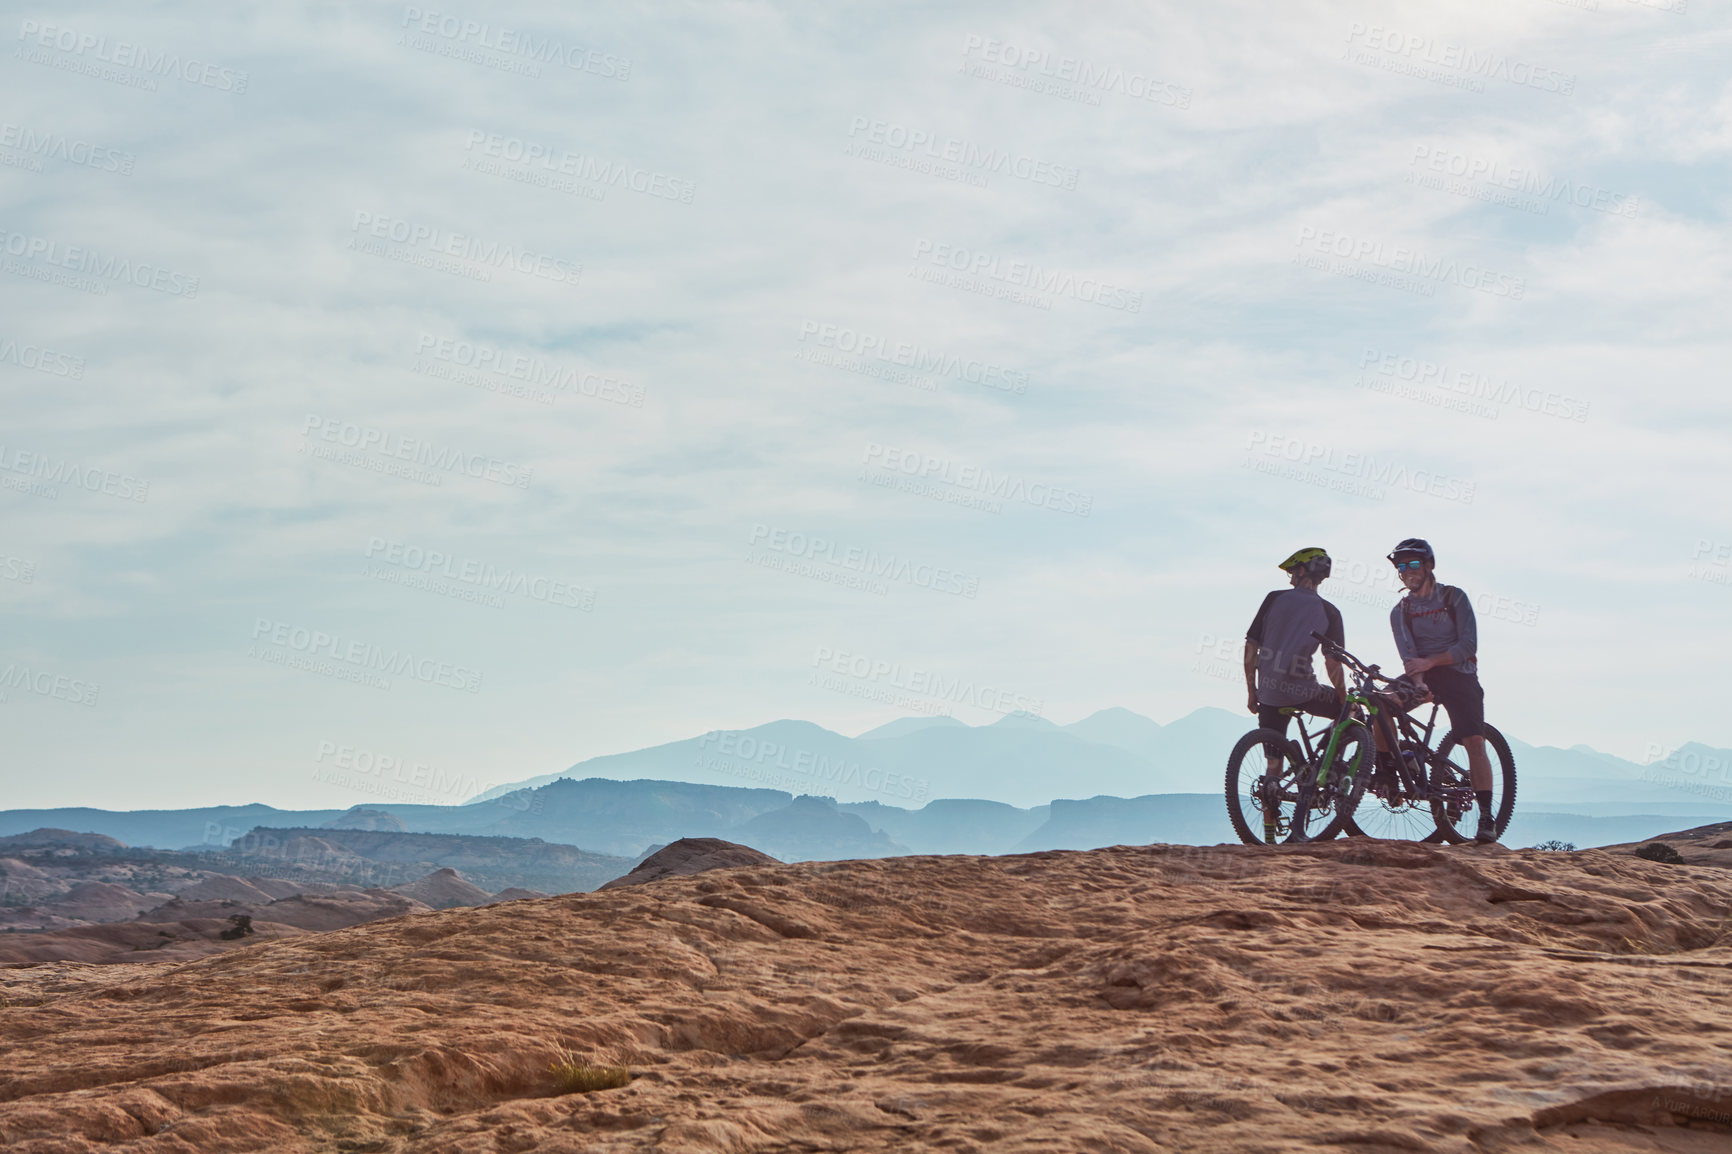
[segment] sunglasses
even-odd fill
[[[1393,562],[1395,568],[1398,572],[1405,571],[1418,571],[1422,569],[1424,564],[1423,560],[1419,559],[1410,559],[1408,560],[1397,560]]]

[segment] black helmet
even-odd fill
[[[1278,565],[1283,570],[1290,573],[1299,572],[1314,580],[1322,580],[1330,575],[1332,565],[1330,557],[1322,547],[1309,547],[1297,551]]]
[[[1392,563],[1405,559],[1418,558],[1435,565],[1435,558],[1432,548],[1426,540],[1419,538],[1409,538],[1401,541],[1387,557]]]

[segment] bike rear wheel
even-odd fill
[[[1470,778],[1467,752],[1453,729],[1438,748],[1431,775],[1431,807],[1435,825],[1445,842],[1459,843],[1473,840],[1477,829],[1477,811]],[[1498,834],[1501,838],[1512,816],[1516,797],[1516,772],[1514,759],[1504,735],[1488,723],[1483,728],[1487,753],[1491,762],[1493,791],[1492,810],[1496,818]]]
[[[1351,820],[1371,776],[1374,749],[1371,736],[1363,725],[1353,724],[1342,730],[1332,752],[1326,747],[1314,766],[1307,766],[1299,779],[1298,797],[1294,810],[1291,840],[1296,842],[1329,840],[1339,835]]]
[[[1296,744],[1271,729],[1259,728],[1246,734],[1236,743],[1226,767],[1225,790],[1228,813],[1235,832],[1243,843],[1250,845],[1277,844],[1290,836],[1293,807],[1297,800],[1297,782],[1304,765]],[[1278,758],[1279,768],[1271,779],[1267,763],[1269,757]]]

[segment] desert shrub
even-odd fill
[[[1555,839],[1552,839],[1538,844],[1532,848],[1545,851],[1576,851],[1576,844]]]
[[[1685,859],[1674,847],[1666,843],[1656,842],[1645,845],[1634,851],[1636,856],[1652,861],[1674,864],[1683,864]]]
[[[586,1093],[623,1087],[631,1081],[633,1076],[629,1070],[622,1066],[593,1065],[562,1052],[558,1059],[550,1065],[550,1069],[559,1093]]]

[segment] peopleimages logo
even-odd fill
[[[303,453],[314,439],[395,461],[409,462],[417,466],[486,480],[514,487],[528,488],[535,467],[483,456],[447,446],[437,446],[425,440],[405,437],[391,431],[311,414],[305,418]],[[313,455],[321,457],[320,446],[312,445]],[[442,477],[434,473],[434,483],[442,483]]]
[[[0,226],[0,246],[8,257],[19,257],[24,263],[6,261],[7,271],[101,295],[107,294],[107,282],[123,283],[188,299],[197,297],[200,278],[152,264],[110,254],[106,255],[86,246],[64,244],[59,240],[7,230]]]
[[[0,444],[0,474],[16,474],[33,480],[18,483],[8,476],[0,476],[1,486],[57,500],[59,490],[52,486],[62,485],[141,503],[148,500],[150,481],[129,475],[80,464],[64,458],[57,459],[47,454],[20,450]]]
[[[779,770],[786,774],[798,774],[831,787],[852,785],[860,789],[923,802],[929,798],[930,783],[925,779],[888,771],[840,756],[834,757],[807,749],[797,749],[735,731],[709,731],[699,741],[699,755],[693,767],[727,772],[743,769],[763,771]]]
[[[0,690],[20,690],[88,707],[95,707],[100,686],[79,678],[11,663],[0,671]],[[5,695],[0,692],[0,701],[5,701]]]
[[[828,672],[854,679],[878,690],[895,690],[952,704],[965,704],[1001,713],[1025,713],[1040,716],[1044,701],[991,686],[895,662],[884,661],[823,646],[815,648],[813,664],[817,669],[811,682],[829,687],[819,675]]]
[[[1092,495],[1040,482],[1031,482],[1011,474],[999,474],[972,464],[870,442],[864,450],[864,463],[891,475],[898,474],[923,482],[944,485],[1008,501],[1020,501],[1033,506],[1087,518],[1092,510]]]
[[[1638,197],[1615,193],[1600,187],[1551,176],[1542,177],[1534,168],[1507,165],[1501,161],[1470,155],[1441,146],[1417,144],[1408,164],[1468,182],[1480,182],[1494,189],[1532,197],[1544,215],[1549,201],[1562,201],[1577,207],[1633,218],[1639,216],[1640,204]]]
[[[395,648],[388,649],[366,642],[344,639],[340,635],[263,618],[256,618],[252,638],[311,661],[330,661],[353,670],[357,676],[343,679],[369,681],[381,688],[390,688],[376,674],[406,676],[425,683],[475,693],[481,689],[483,673],[455,664],[417,656],[412,652]],[[256,646],[248,654],[270,661],[277,660]]]
[[[13,149],[36,160],[57,159],[72,164],[125,175],[132,175],[136,157],[132,154],[61,134],[37,131],[31,128],[10,123],[0,124],[0,147]]]
[[[965,58],[978,54],[982,62],[1036,75],[1075,86],[1082,91],[1115,92],[1131,98],[1183,109],[1188,108],[1192,97],[1191,89],[1152,77],[1148,74],[1096,63],[1081,58],[1021,47],[992,38],[971,34],[966,37],[963,52]]]
[[[1321,256],[1331,256],[1421,279],[1453,284],[1513,300],[1523,299],[1526,279],[1497,272],[1473,263],[1465,263],[1452,259],[1428,257],[1422,252],[1401,245],[1387,249],[1383,241],[1302,225],[1295,243],[1300,249]]]
[[[362,248],[365,238],[392,241],[410,252],[421,253],[423,249],[427,258],[450,257],[497,269],[507,269],[557,283],[577,286],[583,269],[582,263],[435,227],[362,210],[355,211],[349,248]]]
[[[1430,470],[1413,468],[1404,463],[1336,449],[1335,447],[1265,431],[1249,433],[1247,467],[1382,500],[1390,487],[1471,504],[1477,490],[1474,482]],[[1284,462],[1293,469],[1292,473],[1269,467]],[[1335,475],[1330,479],[1309,471],[1313,469]]]
[[[898,162],[904,154],[925,163],[953,164],[957,172],[981,177],[980,184],[984,188],[986,176],[1001,175],[1069,190],[1075,190],[1080,173],[1077,168],[983,146],[955,137],[941,137],[930,131],[856,115],[850,122],[849,137],[857,142],[849,146],[848,154],[902,167]]]
[[[747,544],[797,558],[819,562],[874,579],[897,582],[974,599],[978,592],[980,578],[949,569],[913,561],[893,554],[882,554],[856,546],[849,546],[821,536],[807,534],[755,523]]]
[[[418,574],[451,580],[492,592],[518,595],[553,605],[587,611],[593,610],[596,592],[592,589],[507,568],[501,569],[489,563],[456,557],[438,550],[426,549],[399,541],[374,536],[370,538],[365,553],[366,558]]]
[[[1354,21],[1349,24],[1347,42],[1385,53],[1385,58],[1412,68],[1430,66],[1452,70],[1477,80],[1500,80],[1561,95],[1573,95],[1576,79],[1574,75],[1511,57],[1505,53],[1447,42],[1440,43],[1432,37]]]
[[[15,339],[0,337],[0,364],[8,363],[47,374],[78,380],[83,379],[85,363],[84,358],[61,352],[57,352],[36,344],[22,343]]]
[[[238,94],[247,92],[248,72],[206,63],[190,57],[183,60],[180,54],[154,50],[124,41],[109,42],[107,37],[33,20],[22,20],[18,40],[38,47],[51,48],[74,57],[137,70],[153,76],[179,79],[190,84]]]
[[[1518,386],[1470,369],[1453,370],[1446,364],[1367,347],[1363,352],[1359,368],[1373,368],[1378,375],[1417,385],[1454,393],[1466,399],[1520,407],[1526,411],[1583,423],[1589,414],[1590,403],[1560,393]]]
[[[1714,584],[1732,585],[1732,542],[1717,542],[1699,537],[1692,559],[1693,563],[1687,573],[1691,578]]]
[[[1025,261],[1002,259],[996,255],[920,238],[915,242],[913,257],[917,273],[922,264],[1013,290],[1070,297],[1083,302],[1126,312],[1140,312],[1144,293],[1125,289],[1085,275],[1044,268]]]
[[[456,799],[444,804],[463,804],[467,799],[494,788],[498,783],[490,781],[484,783],[472,774],[450,773],[433,765],[329,740],[320,740],[314,760],[316,764],[327,763],[342,774],[328,772],[321,777],[316,769],[313,777],[328,784],[337,784],[397,801],[440,796]],[[495,804],[521,812],[540,812],[543,804],[524,795],[507,795],[494,799]]]
[[[493,374],[520,382],[532,389],[552,393],[563,392],[636,408],[643,407],[644,391],[640,386],[590,371],[551,363],[540,357],[499,348],[485,343],[438,336],[422,331],[417,339],[416,353],[457,366]]]
[[[540,168],[547,175],[563,176],[605,187],[622,187],[641,194],[691,205],[695,194],[694,182],[622,162],[608,160],[513,137],[470,130],[465,147],[466,151],[528,169]]]
[[[1731,780],[1732,764],[1721,758],[1715,750],[1688,750],[1666,746],[1662,743],[1650,742],[1646,745],[1642,765],[1647,766],[1657,765],[1694,776],[1717,775],[1722,782]]]
[[[1021,395],[1027,392],[1029,375],[986,360],[963,358],[913,343],[855,330],[848,327],[805,319],[801,326],[799,340],[803,345],[810,341],[812,345],[865,359],[871,358],[911,370],[919,375],[948,377],[989,388]]]
[[[440,37],[453,45],[483,49],[539,63],[554,63],[569,69],[620,81],[629,80],[632,61],[577,44],[521,30],[406,5],[400,26],[416,32]]]

